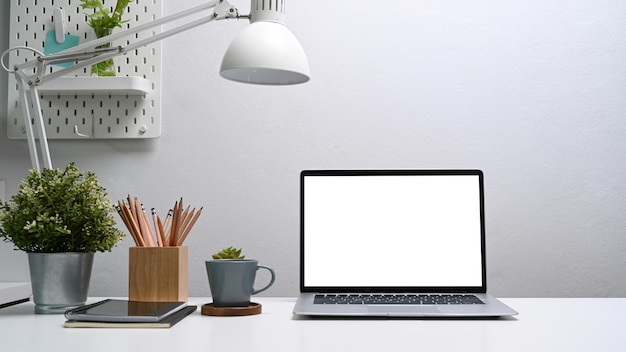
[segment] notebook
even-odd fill
[[[347,316],[450,317],[498,317],[518,314],[514,310],[487,293],[483,172],[479,170],[304,170],[300,174],[301,210],[300,278],[300,294],[292,312],[297,315]]]

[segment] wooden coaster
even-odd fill
[[[244,316],[260,314],[262,310],[261,304],[253,302],[251,302],[249,306],[243,307],[216,307],[211,303],[206,304],[202,305],[201,310],[201,315],[216,316]]]

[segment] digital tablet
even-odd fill
[[[151,302],[133,301],[113,299],[107,299],[99,302],[66,311],[65,316],[68,320],[79,321],[108,322],[158,322],[170,315],[186,307],[187,302]]]

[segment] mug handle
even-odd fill
[[[271,278],[269,283],[264,287],[258,290],[253,289],[252,295],[254,295],[264,291],[268,289],[274,283],[275,279],[275,273],[273,269],[267,266],[261,265],[257,265],[257,270],[261,269],[265,269],[269,271],[271,275]]]

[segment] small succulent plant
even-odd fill
[[[212,255],[213,260],[214,259],[244,259],[245,257],[246,256],[241,255],[242,249],[240,248],[238,249],[231,246],[232,247],[225,248],[221,250],[221,251],[217,253]]]

